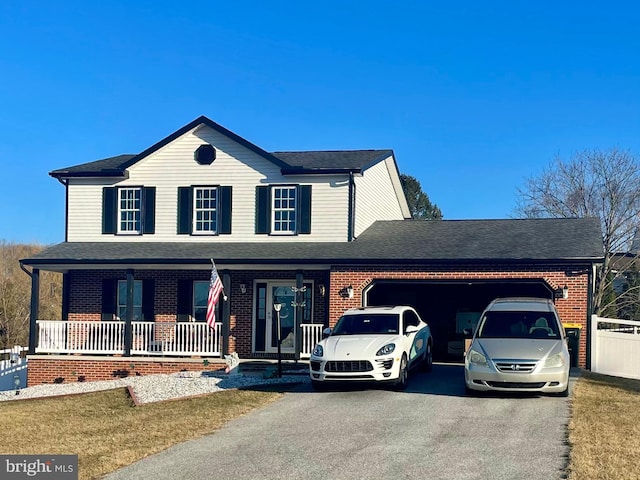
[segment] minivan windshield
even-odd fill
[[[339,319],[330,335],[347,335],[370,334],[398,334],[399,330],[399,316],[396,314],[361,314],[357,315],[344,315]]]
[[[480,322],[476,336],[479,338],[520,338],[551,339],[560,339],[561,335],[559,331],[558,323],[554,314],[550,312],[514,311],[488,311]]]

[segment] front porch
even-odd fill
[[[186,371],[207,371],[224,369],[226,365],[222,352],[222,323],[216,323],[215,331],[204,322],[131,322],[131,340],[126,341],[127,334],[126,321],[78,321],[38,320],[35,354],[29,356],[28,386],[44,383],[53,383],[106,380],[123,377]],[[300,324],[301,346],[299,358],[308,359],[316,343],[321,339],[323,324]],[[265,355],[258,352],[252,357],[264,359]],[[292,359],[290,354],[283,354],[282,359]]]

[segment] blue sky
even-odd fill
[[[416,177],[447,219],[502,218],[512,217],[516,191],[526,177],[539,173],[557,154],[565,158],[582,149],[620,147],[640,156],[640,36],[637,29],[640,8],[634,2],[414,1],[200,1],[20,1],[0,1],[0,234],[5,241],[50,244],[64,241],[64,187],[47,174],[52,170],[119,154],[140,152],[202,114],[268,151],[291,150],[393,148],[401,172]]]

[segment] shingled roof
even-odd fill
[[[201,116],[139,154],[124,154],[51,171],[49,175],[55,178],[81,177],[124,176],[127,168],[186,133],[201,125],[206,125],[242,145],[280,167],[283,174],[301,174],[361,172],[368,167],[392,155],[392,150],[350,150],[279,152],[270,153],[205,117]]]
[[[214,240],[210,243],[144,242],[66,242],[51,247],[28,259],[23,260],[24,264],[36,267],[54,269],[54,265],[79,266],[120,264],[143,265],[189,265],[208,264],[213,257],[219,265],[260,265],[305,264],[309,265],[362,264],[474,263],[499,262],[513,263],[530,262],[600,262],[604,256],[598,219],[583,219],[536,219],[423,221],[415,220],[377,221],[354,242],[264,242],[224,243]]]

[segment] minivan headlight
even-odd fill
[[[564,357],[561,353],[557,353],[548,357],[545,361],[544,366],[544,368],[555,368],[564,366],[565,362],[565,358]]]
[[[487,360],[485,356],[474,349],[471,349],[468,353],[469,362],[473,364],[478,365],[487,366],[488,364]]]
[[[321,345],[317,344],[314,348],[312,354],[314,356],[318,357],[322,357],[323,355],[323,348]]]

